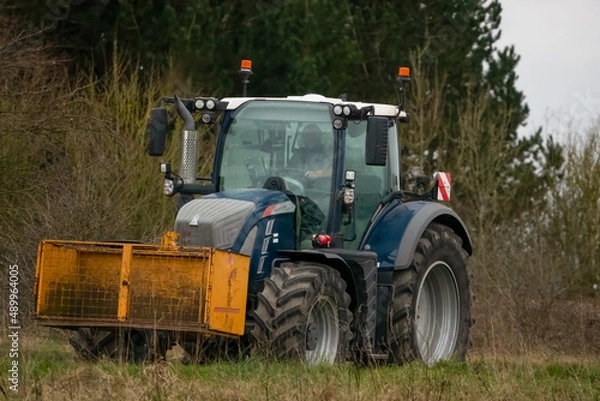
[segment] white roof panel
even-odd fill
[[[395,117],[398,113],[398,106],[385,104],[344,101],[337,98],[330,98],[317,94],[309,94],[302,96],[289,96],[284,98],[280,97],[230,97],[221,99],[222,102],[227,102],[227,110],[232,110],[237,108],[248,101],[258,100],[281,101],[295,101],[314,102],[334,104],[354,104],[358,109],[369,106],[374,106],[375,110],[374,114],[380,116]]]

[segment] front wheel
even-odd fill
[[[284,263],[281,267],[273,269],[270,277],[266,278],[264,290],[258,294],[258,305],[253,314],[255,325],[251,333],[253,340],[266,354],[281,358],[295,359],[308,364],[343,362],[346,358],[351,335],[349,329],[352,315],[349,310],[350,296],[345,292],[346,286],[339,273],[328,266],[303,263]]]
[[[471,323],[469,281],[467,269],[467,254],[463,248],[461,240],[449,227],[433,223],[426,229],[419,242],[411,266],[405,270],[394,272],[393,282],[395,291],[390,334],[391,361],[400,363],[417,359],[428,365],[432,365],[439,361],[454,358],[462,360],[466,354]]]

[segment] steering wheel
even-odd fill
[[[305,190],[304,185],[299,181],[295,179],[287,177],[275,176],[269,176],[265,181],[262,188],[284,192],[288,192],[296,195],[304,194]]]
[[[263,188],[282,191],[288,191],[294,194],[301,195],[305,194],[305,187],[309,186],[311,180],[305,176],[305,172],[299,169],[287,168],[273,170],[274,175],[268,177],[264,183]]]

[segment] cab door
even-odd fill
[[[365,148],[367,121],[351,121],[346,131],[344,170],[355,170],[355,192],[354,221],[349,223],[346,217],[343,223],[342,231],[345,239],[345,247],[349,249],[357,249],[370,223],[371,219],[383,197],[389,193],[400,189],[400,171],[397,126],[394,122],[391,127],[388,135],[389,147],[388,159],[385,166],[370,166],[365,163]]]

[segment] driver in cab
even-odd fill
[[[328,177],[332,174],[331,158],[327,156],[321,141],[322,131],[314,124],[308,124],[303,130],[301,135],[304,144],[304,148],[300,148],[294,151],[294,153],[288,164],[288,167],[304,171],[307,178],[312,180],[323,177]]]

